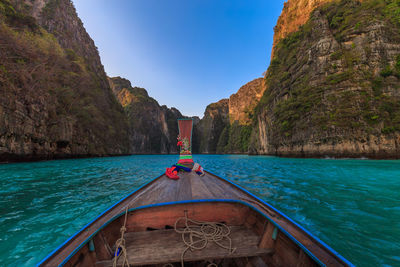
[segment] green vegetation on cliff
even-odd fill
[[[12,27],[21,29],[24,28],[28,29],[32,31],[38,31],[39,27],[36,22],[34,18],[30,16],[17,11],[16,11],[9,0],[0,0],[0,17],[3,23],[5,23],[11,26]]]
[[[371,135],[378,136],[400,131],[400,50],[394,44],[400,44],[400,0],[366,0],[361,3],[354,0],[342,0],[329,3],[314,11],[309,21],[296,32],[289,35],[277,44],[275,54],[265,77],[268,87],[255,110],[254,123],[258,125],[259,116],[268,116],[271,121],[267,128],[269,145],[276,148],[284,144],[304,144],[312,140],[316,142],[354,138],[364,139]]]
[[[1,108],[0,128],[5,130],[8,134],[2,140],[3,153],[0,159],[34,159],[86,155],[102,155],[128,153],[127,125],[122,110],[109,88],[104,88],[98,75],[91,71],[86,60],[77,54],[71,49],[64,49],[56,38],[37,24],[35,18],[20,12],[6,0],[0,0],[0,36],[2,43],[0,58],[0,85],[2,92],[0,99]]]
[[[199,140],[199,151],[209,153],[247,153],[252,126],[251,125],[254,112],[254,108],[263,94],[265,87],[264,78],[257,78],[240,87],[236,93],[231,95],[229,99],[222,100],[216,103],[211,104],[207,107],[203,118],[195,129],[195,137]]]
[[[145,89],[132,86],[129,80],[119,77],[115,77],[107,79],[115,95],[123,107],[126,115],[128,119],[129,127],[130,151],[134,153],[177,153],[176,138],[178,135],[178,128],[177,119],[182,118],[182,114],[175,108],[170,109],[165,106],[160,106],[156,100],[150,97]]]
[[[250,125],[240,125],[238,121],[236,121],[232,124],[226,125],[221,134],[218,141],[217,148],[217,153],[247,153],[248,151],[249,142],[251,131],[252,129]]]
[[[223,99],[215,103],[212,103],[207,106],[205,111],[204,116],[200,121],[194,128],[195,132],[194,139],[196,151],[194,152],[207,153],[217,153],[217,148],[221,134],[224,132],[224,128],[229,124],[229,99]]]

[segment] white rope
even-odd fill
[[[128,205],[126,208],[125,214],[124,225],[120,228],[121,236],[116,242],[116,247],[114,255],[113,267],[117,267],[117,263],[120,256],[123,255],[123,258],[122,267],[126,266],[125,265],[125,263],[127,267],[130,267],[127,256],[127,251],[125,246],[125,242],[124,235],[126,231],[126,225],[128,210]],[[119,250],[119,249],[121,249],[120,253]]]
[[[214,222],[203,222],[187,218],[187,213],[185,210],[185,217],[178,218],[175,223],[174,228],[176,232],[182,235],[182,239],[185,245],[186,246],[181,255],[181,266],[184,267],[184,256],[188,249],[192,251],[201,250],[207,247],[208,243],[213,242],[223,248],[228,250],[231,255],[237,249],[232,247],[232,239],[229,237],[231,230],[226,224]],[[123,255],[122,267],[130,267],[126,247],[124,236],[126,230],[126,226],[129,204],[126,206],[124,222],[123,226],[120,228],[121,236],[116,242],[116,246],[114,254],[113,267],[117,267],[118,259]],[[178,223],[183,219],[185,227],[182,230],[177,228]],[[207,267],[217,267],[216,263],[209,263]],[[222,244],[227,241],[228,245]],[[166,266],[170,266],[168,263]]]
[[[231,255],[236,249],[232,247],[232,241],[230,237],[230,228],[226,224],[213,222],[206,222],[198,221],[191,219],[187,218],[187,213],[185,210],[185,217],[178,218],[175,223],[174,228],[176,232],[182,235],[182,239],[186,247],[181,255],[181,266],[184,267],[184,256],[186,252],[190,249],[191,251],[204,249],[208,244],[209,242],[213,242],[219,246],[230,251],[229,252]],[[177,228],[178,223],[182,220],[186,221],[184,223],[185,227],[181,230]],[[229,246],[223,244],[224,241],[228,241]],[[216,264],[212,263],[207,266],[217,266]]]

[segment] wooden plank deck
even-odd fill
[[[128,260],[130,264],[137,265],[145,265],[180,262],[182,253],[186,249],[182,239],[181,234],[176,233],[175,230],[156,230],[154,231],[136,232],[126,233],[126,239]],[[231,232],[230,236],[232,240],[232,247],[236,249],[233,253],[229,253],[229,251],[216,245],[215,243],[211,242],[205,248],[200,251],[193,251],[188,250],[185,254],[184,258],[185,262],[204,260],[209,260],[229,258],[265,256],[274,252],[270,249],[258,248],[260,237],[250,230],[242,226],[231,227]],[[113,266],[113,260],[95,263],[97,267],[109,267]],[[123,263],[121,257],[118,262],[118,266]]]
[[[231,199],[240,200],[249,204],[260,210],[264,215],[268,217],[288,232],[300,242],[311,252],[327,265],[337,266],[341,264],[326,248],[314,240],[291,222],[281,216],[273,210],[258,201],[250,195],[224,180],[207,172],[205,176],[201,177],[193,172],[188,173],[179,173],[180,179],[176,180],[172,180],[163,175],[153,181],[137,192],[122,201],[91,224],[82,232],[72,239],[61,249],[43,265],[50,266],[54,266],[60,263],[78,246],[105,223],[115,216],[124,212],[126,207],[132,208],[159,203],[200,199]]]

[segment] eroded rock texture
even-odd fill
[[[304,25],[309,19],[312,12],[318,7],[322,5],[333,1],[331,0],[289,0],[284,3],[284,7],[280,16],[274,29],[274,34],[272,54],[271,58],[273,58],[274,54],[275,47],[282,39],[286,37],[291,33],[295,32],[299,30],[300,26]]]
[[[340,1],[324,5],[312,12],[311,17],[298,31],[288,35],[275,45],[274,57],[266,75],[267,89],[259,104],[250,152],[291,156],[314,156],[396,158],[400,157],[400,41],[399,3],[394,1]]]
[[[112,93],[107,81],[96,47],[84,28],[70,0],[28,1],[15,1],[0,0],[0,131],[0,161],[17,160],[33,160],[66,157],[115,155],[129,153],[128,128],[123,110]]]
[[[196,126],[195,129],[196,138],[196,142],[199,142],[199,153],[217,153],[217,145],[220,137],[225,127],[225,126],[229,124],[229,99],[223,99],[218,102],[208,105],[204,113],[204,116]]]
[[[266,88],[265,86],[265,82],[263,78],[258,78],[241,87],[236,94],[232,94],[229,99],[229,116],[231,124],[237,121],[241,125],[247,125],[251,123],[251,116],[255,107],[259,101],[263,94]]]
[[[266,88],[265,83],[263,78],[258,78],[246,84],[239,89],[237,93],[231,95],[229,99],[224,99],[216,103],[211,104],[207,107],[203,117],[195,128],[195,132],[199,137],[199,152],[204,153],[247,153],[248,147],[248,142],[251,131],[252,117],[254,114],[254,109]]]
[[[178,128],[177,119],[183,118],[182,114],[175,108],[168,108],[164,105],[160,106],[156,100],[150,97],[145,89],[137,87],[132,87],[130,81],[119,77],[109,78],[109,82],[114,93],[123,107],[128,117],[129,125],[130,150],[133,153],[144,153],[148,154],[153,153],[177,153],[177,144]]]
[[[349,157],[400,158],[400,152],[400,2],[392,0],[337,1],[327,0],[289,0],[285,5],[275,29],[273,58],[263,82],[259,82],[263,87],[256,86],[254,91],[247,85],[258,84],[258,79],[244,86],[228,100],[228,113],[230,119],[218,136],[213,136],[213,140],[218,139],[216,152],[227,153],[244,153],[304,157]],[[204,118],[219,118],[218,113]]]

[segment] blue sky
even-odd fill
[[[202,117],[206,106],[223,98],[227,98],[246,83],[261,76],[269,65],[273,36],[273,29],[281,12],[284,0],[241,0],[129,0],[72,0],[86,29],[99,49],[102,62],[108,75],[112,77],[119,76],[129,79],[133,85],[145,88],[160,104],[178,108],[185,115]]]

